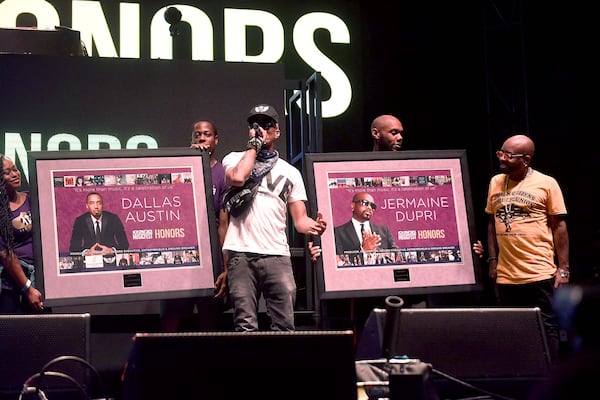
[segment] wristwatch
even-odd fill
[[[570,274],[570,271],[568,270],[563,269],[559,268],[558,273],[559,271],[559,276],[562,278],[568,278]]]

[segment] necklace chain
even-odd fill
[[[516,184],[514,188],[512,188],[511,192],[515,190],[516,188],[520,186],[523,181],[533,173],[533,169],[530,167],[529,167],[524,177]],[[508,189],[510,179],[508,174],[506,175],[505,184],[505,188],[504,192],[506,196],[507,195],[509,194]]]
[[[509,193],[508,188],[510,179],[507,173],[505,183],[504,194],[502,202],[504,209],[504,223],[506,228],[506,232],[509,232],[511,229],[511,220],[513,216],[513,204],[509,202]],[[521,184],[525,179],[533,173],[533,168],[529,167],[525,175],[511,190],[511,192],[515,191]]]

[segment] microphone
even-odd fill
[[[164,18],[170,25],[174,25],[179,23],[180,22],[182,17],[182,13],[175,7],[170,6],[172,7],[168,7],[164,13]]]
[[[172,37],[178,35],[178,31],[177,26],[181,21],[182,15],[181,11],[175,7],[171,6],[166,9],[164,13],[164,18],[166,22],[170,24],[169,30]]]
[[[400,311],[404,303],[403,299],[397,296],[389,296],[385,299],[386,307],[386,312],[383,341],[383,354],[386,359],[394,358],[395,354],[395,339],[397,335],[400,324],[400,318],[401,314]]]
[[[251,149],[251,148],[255,149],[257,153],[261,150],[263,143],[263,139],[259,129],[259,125],[256,121],[252,124],[252,128],[254,131],[254,137],[250,138],[248,142],[248,145],[247,149]]]
[[[252,126],[252,127],[255,132],[255,137],[258,137],[259,135],[260,130],[259,129],[259,124],[256,122],[254,122]]]

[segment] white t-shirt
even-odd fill
[[[237,218],[231,216],[223,246],[223,250],[271,255],[279,255],[290,256],[287,234],[287,203],[292,203],[298,201],[307,201],[306,189],[299,171],[280,157],[272,169],[262,180],[258,188],[257,194],[250,206],[249,210]],[[235,166],[243,156],[244,152],[232,152],[225,156],[222,161],[225,171]]]

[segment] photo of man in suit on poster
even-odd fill
[[[389,228],[385,226],[372,223],[371,219],[377,207],[373,197],[368,192],[359,192],[354,195],[350,204],[352,212],[352,218],[345,223],[334,228],[334,232],[336,251],[336,255],[345,257],[349,256],[352,264],[355,264],[354,259],[355,256],[362,257],[362,252],[376,251],[382,249],[394,249],[398,247]]]
[[[103,256],[103,266],[114,264],[117,260],[115,255],[117,250],[125,250],[129,248],[129,242],[123,224],[118,215],[104,210],[104,205],[102,195],[97,192],[89,192],[86,197],[86,207],[88,211],[76,218],[73,226],[69,248],[71,253],[75,253],[86,257],[97,256]]]

